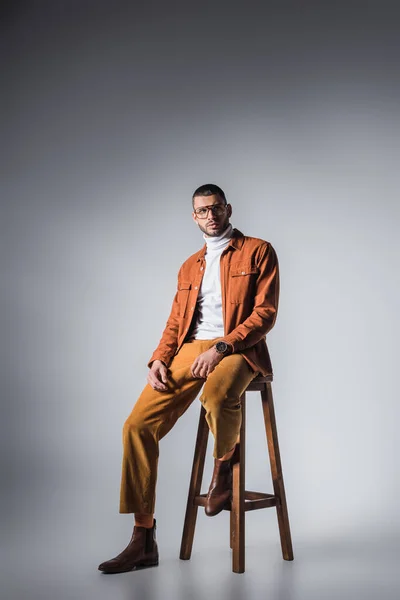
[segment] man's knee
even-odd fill
[[[201,403],[207,411],[216,414],[227,408],[230,409],[239,410],[241,407],[240,396],[229,390],[207,389],[205,388],[200,398]]]
[[[153,428],[150,423],[148,419],[143,414],[134,412],[126,419],[123,425],[123,436],[130,435],[138,435],[142,436],[147,434],[151,432]]]

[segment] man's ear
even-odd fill
[[[196,223],[197,224],[196,216],[194,212],[192,212],[192,217],[193,219]]]

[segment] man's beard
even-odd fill
[[[199,223],[198,224],[199,227],[201,231],[205,234],[210,237],[217,237],[221,235],[227,228],[229,224],[229,217],[227,217],[225,221],[218,225],[218,229],[211,230],[209,231]]]

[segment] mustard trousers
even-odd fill
[[[155,513],[155,495],[159,450],[159,440],[166,435],[195,399],[203,386],[200,400],[205,409],[207,423],[214,437],[214,458],[221,458],[235,446],[241,423],[240,397],[253,378],[257,375],[240,354],[234,354],[223,358],[206,380],[195,378],[190,374],[190,369],[196,357],[210,348],[219,338],[209,340],[196,340],[185,342],[170,364],[166,391],[156,391],[147,383],[123,426],[123,453],[119,513]]]

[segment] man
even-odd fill
[[[99,565],[99,570],[108,573],[116,573],[159,564],[155,532],[156,524],[154,517],[156,481],[160,439],[165,436],[202,390],[200,399],[206,411],[206,419],[214,438],[214,470],[206,500],[205,513],[209,516],[217,515],[231,499],[232,483],[231,461],[241,423],[240,397],[256,374],[272,374],[272,368],[265,337],[276,321],[279,295],[279,270],[277,256],[271,244],[261,239],[245,236],[230,224],[232,209],[220,187],[209,183],[198,188],[192,196],[193,219],[203,233],[205,245],[182,264],[178,274],[177,289],[170,314],[160,341],[149,362],[147,383],[123,427],[123,455],[119,513],[134,513],[134,529],[128,546],[116,557]]]

